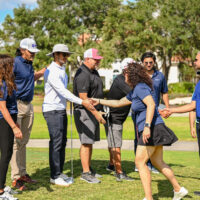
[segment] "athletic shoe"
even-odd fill
[[[109,164],[106,168],[107,171],[111,172],[115,172],[115,167],[116,166],[112,165]]]
[[[145,197],[143,200],[147,200]]]
[[[12,187],[16,189],[19,189],[21,191],[25,190],[26,188],[23,181],[19,178],[20,179],[14,179],[12,182]]]
[[[89,183],[93,183],[94,184],[102,182],[99,180],[94,176],[93,176],[91,172],[86,172],[81,174],[81,178],[80,179],[85,181]]]
[[[90,171],[93,176],[97,178],[102,178],[102,175],[101,175],[97,173],[96,172],[93,168],[92,170],[92,167],[90,167]]]
[[[173,200],[178,200],[182,199],[182,197],[186,196],[188,194],[188,190],[183,187],[182,186],[179,192],[175,192],[174,190],[174,195]]]
[[[153,166],[151,168],[152,173],[157,174],[161,173]]]
[[[58,176],[61,178],[66,182],[69,184],[72,184],[73,182],[73,178],[71,177],[69,177],[65,174],[62,173]]]
[[[8,186],[7,185],[4,189],[4,192],[6,192],[12,195],[17,194],[18,194],[18,192],[12,189]]]
[[[130,181],[134,181],[134,179],[128,176],[127,176],[125,172],[121,172],[123,173],[115,173],[114,177],[115,176],[116,177],[116,181],[124,181],[122,180]]]
[[[50,178],[50,183],[60,186],[69,187],[70,184],[63,180],[63,178],[59,177],[55,179]]]
[[[14,195],[9,194],[9,193],[4,191],[4,192],[1,196],[0,194],[0,199],[3,200],[17,200],[19,199],[12,196]]]
[[[200,196],[200,191],[195,191],[194,193],[195,195]]]
[[[38,183],[37,182],[37,181],[32,179],[28,174],[25,175],[20,178],[23,182],[27,183],[32,184]]]

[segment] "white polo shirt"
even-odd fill
[[[42,108],[44,113],[45,112],[56,110],[65,110],[66,108],[66,100],[73,102],[80,105],[82,104],[82,99],[78,98],[67,89],[68,78],[64,66],[59,66],[56,62],[52,62],[45,72],[44,75],[44,80],[45,86],[44,84],[45,95],[43,104]]]

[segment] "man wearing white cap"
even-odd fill
[[[14,142],[13,153],[11,161],[11,175],[13,188],[14,187],[21,190],[25,189],[24,182],[29,183],[34,183],[35,181],[31,179],[26,170],[26,144],[28,143],[33,123],[34,114],[33,109],[31,102],[33,98],[34,90],[34,81],[40,78],[44,73],[46,69],[44,68],[37,72],[34,72],[34,69],[32,65],[35,55],[38,51],[36,43],[33,39],[29,38],[24,38],[26,39],[21,40],[19,49],[17,49],[16,56],[14,64],[14,69],[15,81],[17,88],[16,94],[18,111],[17,122],[22,130],[23,138],[22,140],[15,138]]]
[[[86,108],[90,110],[94,109],[90,103],[88,99],[83,100],[77,97],[68,90],[67,89],[68,78],[65,70],[65,66],[67,59],[71,54],[67,46],[63,44],[56,44],[53,48],[53,52],[46,55],[53,57],[54,61],[50,65],[46,71],[44,75],[45,87],[45,95],[43,105],[43,114],[45,119],[47,123],[48,128],[50,137],[49,148],[49,158],[50,168],[51,174],[50,183],[62,186],[69,186],[70,182],[68,178],[63,172],[63,168],[65,160],[65,150],[67,139],[66,134],[67,136],[67,125],[66,104],[66,100],[85,106]]]
[[[121,163],[121,152],[122,140],[123,124],[127,117],[130,110],[130,106],[124,106],[126,107],[118,108],[110,108],[110,111],[108,116],[107,123],[105,126],[108,144],[108,147],[110,155],[110,160],[109,164],[106,169],[111,172],[115,172],[116,180],[119,181],[125,180],[130,181],[134,180],[132,178],[127,176],[122,170]],[[129,63],[133,63],[135,61],[131,58],[125,58],[121,63],[121,65],[122,73],[115,78],[107,96],[107,99],[116,99],[118,100],[126,96],[131,90],[131,88],[129,87],[125,81],[124,73]]]
[[[74,109],[74,115],[76,127],[79,134],[79,137],[81,142],[80,155],[83,171],[81,175],[81,179],[89,183],[100,183],[100,180],[96,178],[101,177],[101,176],[97,174],[92,170],[91,165],[92,149],[94,142],[100,140],[100,132],[99,123],[106,123],[99,111],[102,110],[102,106],[96,106],[92,112],[89,112],[82,106],[75,104]],[[103,83],[96,69],[99,64],[101,59],[104,59],[98,53],[97,49],[92,48],[84,51],[84,61],[80,68],[77,71],[74,80],[73,86],[73,90],[74,94],[82,99],[85,99],[93,97],[98,98],[103,98]]]

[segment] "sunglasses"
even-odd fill
[[[62,53],[63,57],[69,57],[70,55],[70,54],[62,52],[61,55]]]
[[[152,65],[154,63],[151,61],[149,62],[144,62],[144,65],[148,65],[148,64]]]

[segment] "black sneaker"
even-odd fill
[[[134,179],[128,176],[123,172],[121,173],[115,173],[116,181],[124,181],[122,180],[130,181],[134,181]]]
[[[97,179],[97,178],[93,176],[91,172],[86,172],[81,174],[81,178],[80,179],[85,181],[89,183],[93,183],[94,184],[102,182],[101,181]]]
[[[102,175],[101,175],[97,173],[96,172],[93,168],[92,170],[92,167],[90,167],[90,171],[93,176],[97,178],[102,178]]]
[[[109,164],[106,168],[107,171],[111,172],[115,172],[115,167],[116,166],[112,165]]]
[[[200,196],[200,191],[195,191],[194,193],[195,195]]]

